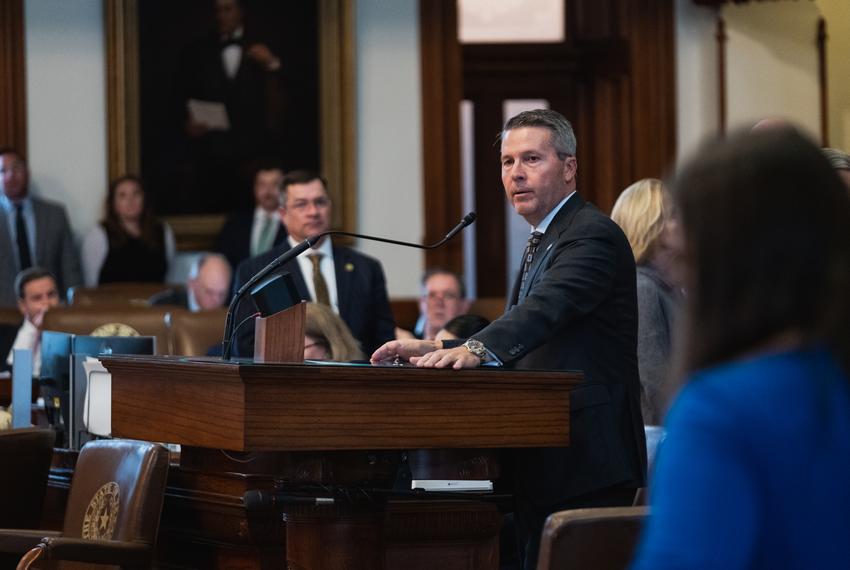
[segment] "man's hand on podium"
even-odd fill
[[[442,349],[442,342],[431,340],[404,339],[389,341],[373,353],[371,363],[384,365],[408,362],[418,367],[439,368],[452,368],[457,369],[478,367],[481,363],[481,359],[473,354],[464,346],[448,349]]]
[[[433,340],[407,339],[388,341],[371,355],[371,364],[389,365],[409,362],[411,358],[422,356],[442,348],[442,342]]]

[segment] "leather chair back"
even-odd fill
[[[484,297],[473,300],[468,313],[484,317],[491,321],[495,320],[504,314],[505,304],[505,298],[501,297]]]
[[[106,304],[111,305],[130,305],[147,306],[149,298],[155,294],[169,288],[169,284],[159,283],[112,283],[93,287],[86,287],[80,286],[69,288],[68,304],[74,306],[86,306]]]
[[[554,513],[547,518],[542,535],[537,570],[565,570],[593,568],[595,570],[621,570],[628,567],[633,556],[642,526],[648,516],[648,507],[614,507],[567,510]]]
[[[73,538],[117,540],[155,544],[163,501],[168,469],[168,451],[164,446],[155,443],[129,440],[100,440],[87,443],[80,452],[69,494],[63,528],[63,536]]]
[[[0,431],[0,508],[0,528],[12,528],[31,529],[38,528],[41,519],[43,502],[47,487],[47,482],[56,434],[52,429],[32,428]]]
[[[185,356],[205,356],[211,347],[222,344],[223,332],[227,309],[218,309],[194,312],[184,309],[171,309],[171,324],[174,343],[174,354]]]
[[[156,336],[156,354],[171,354],[173,349],[169,327],[169,309],[157,307],[137,307],[129,305],[92,305],[83,307],[58,307],[50,310],[45,314],[42,329],[85,335],[89,335],[101,326],[115,324],[126,325],[142,336]],[[111,333],[107,330],[105,336],[112,334],[120,334],[119,332]]]
[[[4,325],[18,327],[22,322],[23,317],[18,309],[14,307],[0,307],[0,325]]]

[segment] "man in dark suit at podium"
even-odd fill
[[[637,322],[635,262],[627,240],[614,221],[576,194],[576,141],[570,123],[556,111],[538,110],[521,113],[509,120],[502,134],[501,154],[502,178],[506,193],[515,210],[531,225],[532,232],[505,314],[458,347],[426,340],[390,342],[373,355],[373,362],[401,356],[420,366],[466,368],[485,364],[527,369],[579,370],[585,373],[585,382],[571,393],[570,447],[564,448],[518,450],[515,459],[516,524],[525,569],[535,569],[542,525],[549,514],[562,509],[631,504],[635,490],[645,484],[646,458],[637,363]]]
[[[387,294],[383,269],[377,260],[346,247],[333,245],[329,238],[324,238],[315,246],[283,266],[275,273],[290,272],[302,298],[329,305],[345,322],[367,354],[394,337],[394,322]],[[326,189],[326,181],[317,173],[306,171],[293,171],[284,177],[280,213],[289,235],[286,241],[263,254],[246,260],[238,266],[235,279],[236,290],[269,263],[308,237],[330,229],[332,203]],[[253,355],[254,330],[250,324],[246,324],[237,334],[237,347],[240,357]],[[239,323],[251,313],[249,301],[243,301],[235,322]]]

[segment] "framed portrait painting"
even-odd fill
[[[227,213],[253,208],[253,175],[259,166],[279,165],[284,171],[306,169],[321,171],[327,178],[335,206],[333,223],[335,228],[352,230],[354,225],[353,15],[351,6],[343,0],[320,0],[294,3],[263,0],[129,0],[106,0],[109,179],[127,173],[141,174],[155,211],[174,227],[180,250],[208,249]]]

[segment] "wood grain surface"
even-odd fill
[[[104,364],[112,374],[112,432],[114,436],[241,451],[473,448],[566,446],[569,442],[569,390],[581,380],[581,373],[477,369],[462,371],[390,367],[294,365],[227,362],[201,358],[133,356],[103,357]]]

